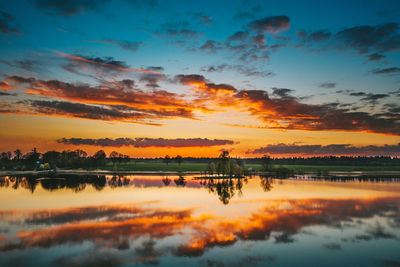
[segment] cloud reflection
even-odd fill
[[[173,237],[183,237],[183,241],[173,241],[167,250],[177,256],[195,257],[203,255],[205,251],[214,247],[220,247],[231,246],[240,240],[245,241],[269,240],[272,236],[276,243],[287,243],[296,242],[293,236],[308,226],[318,225],[334,227],[344,221],[350,221],[354,219],[366,219],[375,216],[385,217],[389,220],[396,219],[400,209],[400,198],[385,198],[332,200],[328,199],[272,200],[256,212],[236,218],[228,218],[220,216],[201,213],[196,209],[182,209],[152,208],[144,203],[59,209],[18,212],[19,211],[1,212],[1,221],[27,229],[26,225],[34,225],[40,228],[32,231],[20,230],[14,239],[8,237],[1,241],[0,251],[6,251],[26,249],[37,247],[42,248],[49,248],[59,245],[81,244],[88,241],[101,246],[121,250],[134,249],[138,257],[136,261],[147,261],[155,263],[167,251],[156,249],[157,242],[163,239]],[[396,235],[386,230],[383,225],[379,225],[375,228],[367,230],[365,234],[369,239],[378,238],[388,238],[397,239]],[[147,241],[140,245],[132,247],[132,243],[141,238]],[[327,244],[326,248],[331,249]]]

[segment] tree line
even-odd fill
[[[23,154],[19,148],[12,152],[10,151],[0,153],[0,169],[7,170],[22,170],[45,169],[68,168],[98,168],[106,165],[108,161],[112,162],[114,167],[120,164],[129,162],[130,160],[129,156],[114,151],[110,153],[109,158],[103,150],[100,150],[90,156],[84,151],[80,149],[74,150],[65,150],[61,152],[57,151],[48,151],[44,153],[39,153],[35,147],[30,152]]]

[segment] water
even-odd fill
[[[132,176],[117,177],[107,176],[64,176],[53,179],[34,177],[0,177],[0,266],[122,266],[137,265],[182,266],[348,266],[400,266],[400,183],[395,179],[388,181],[341,180],[329,181],[309,179],[287,179],[283,180],[255,177],[245,179],[219,180],[199,180],[194,177]]]

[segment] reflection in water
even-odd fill
[[[59,190],[64,188],[73,190],[75,192],[79,192],[85,189],[87,184],[92,185],[95,189],[100,191],[105,187],[106,183],[106,177],[103,175],[63,175],[61,179],[61,177],[49,177],[43,178],[36,176],[30,176],[22,177],[12,176],[0,177],[0,187],[12,187],[13,189],[17,189],[20,187],[27,189],[34,193],[35,189],[39,183],[43,189],[50,191],[54,191]]]
[[[208,191],[211,193],[217,194],[220,201],[225,205],[229,204],[230,199],[232,199],[235,195],[237,191],[239,196],[243,195],[242,194],[243,180],[247,183],[248,180],[244,178],[244,179],[240,178],[232,179],[233,178],[228,179],[224,178],[225,179],[204,179],[200,180],[200,184],[201,184],[207,187]]]
[[[400,191],[392,191],[386,195],[369,192],[368,197],[323,198],[313,197],[288,198],[290,190],[281,192],[284,197],[262,198],[286,189],[269,177],[229,179],[191,179],[181,176],[174,178],[141,178],[117,176],[84,177],[85,182],[77,183],[72,176],[67,179],[48,179],[29,177],[4,177],[0,179],[0,192],[15,192],[25,188],[33,193],[39,184],[46,191],[55,194],[63,189],[83,195],[90,188],[101,189],[96,205],[71,206],[65,205],[58,208],[24,209],[8,210],[0,207],[0,265],[59,265],[64,266],[79,265],[108,266],[142,264],[177,265],[267,265],[315,265],[312,257],[301,257],[313,250],[314,260],[324,261],[328,265],[371,265],[397,262],[400,245]],[[108,190],[121,193],[130,189],[156,195],[158,199],[127,203],[105,205],[101,197]],[[189,190],[217,194],[221,203],[205,204],[207,193],[202,198],[189,200],[179,194]],[[306,181],[293,181],[288,185],[294,185],[297,191],[312,192],[320,188]],[[162,205],[164,201],[171,201],[163,193],[174,192],[174,204]],[[233,196],[247,196],[243,201],[231,201]],[[344,189],[345,185],[333,188],[338,192]],[[72,192],[70,197],[78,196]],[[182,205],[189,201],[193,204]]]
[[[186,184],[185,178],[183,176],[179,176],[179,177],[178,179],[174,179],[175,184],[178,186],[184,187]]]

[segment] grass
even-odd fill
[[[185,163],[185,162],[180,165],[174,162],[172,162],[167,165],[165,163],[157,162],[130,162],[121,164],[117,169],[121,171],[204,171],[208,168],[206,163]],[[282,165],[281,166],[297,172],[305,172],[330,171],[400,171],[400,166],[346,166],[324,165]],[[261,165],[257,164],[246,164],[245,169],[251,168],[256,171],[261,169]],[[113,170],[113,166],[112,163],[108,163],[108,164],[100,169],[106,170]],[[279,167],[280,165],[275,165],[275,167]]]

